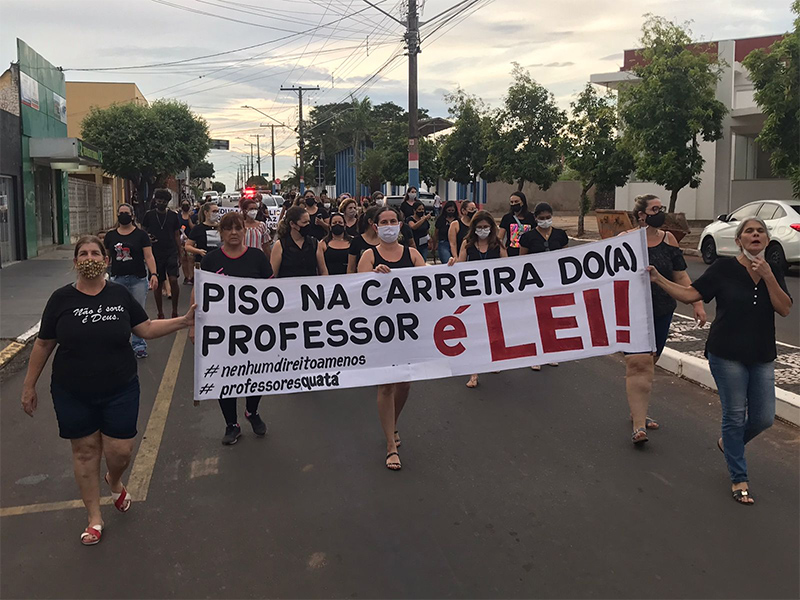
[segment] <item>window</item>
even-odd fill
[[[758,211],[757,216],[766,221],[775,218],[774,216],[776,212],[780,207],[777,205],[769,203],[764,203]]]
[[[772,171],[770,160],[770,153],[760,148],[755,135],[749,135],[735,134],[734,145],[734,171],[733,176],[734,180],[745,180],[768,179],[776,178]]]
[[[758,211],[762,205],[761,203],[753,203],[744,206],[731,213],[728,219],[728,222],[735,221],[739,221],[746,217],[755,216]]]

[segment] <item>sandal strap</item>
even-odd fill
[[[116,509],[122,512],[125,510],[125,503],[131,501],[131,500],[126,488],[123,486],[122,492],[117,495],[116,493],[112,492],[112,497],[114,500],[114,504]]]
[[[389,458],[392,456],[399,456],[399,453],[395,451],[396,452],[392,452],[386,455],[387,460]]]

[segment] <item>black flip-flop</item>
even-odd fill
[[[390,470],[395,471],[399,471],[402,467],[401,463],[391,463],[386,462],[386,467]],[[395,455],[399,457],[399,453],[395,451],[387,454],[386,458],[387,462],[390,457]]]
[[[743,502],[741,498],[750,498],[754,500],[748,489],[740,489],[732,491],[732,497],[737,503],[750,506],[754,504],[754,502]]]
[[[721,452],[722,452],[724,456],[724,449],[721,442],[721,438],[720,437],[717,441],[717,446],[720,451]]]
[[[631,441],[636,445],[640,445],[649,441],[647,435],[646,428],[637,428],[633,433],[631,437]],[[636,437],[639,432],[644,433],[644,437],[637,439]]]

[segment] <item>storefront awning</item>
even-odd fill
[[[48,165],[52,168],[68,172],[76,172],[88,170],[90,167],[102,167],[102,153],[96,148],[77,138],[31,138],[29,149],[30,156],[36,164]]]

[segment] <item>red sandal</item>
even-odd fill
[[[80,537],[81,543],[86,546],[95,545],[99,543],[102,535],[103,525],[96,525],[87,527]]]
[[[123,490],[119,493],[112,492],[112,498],[116,509],[120,512],[124,513],[131,509],[132,503],[132,497],[123,484]],[[105,474],[105,482],[110,485],[108,478],[108,474]]]

